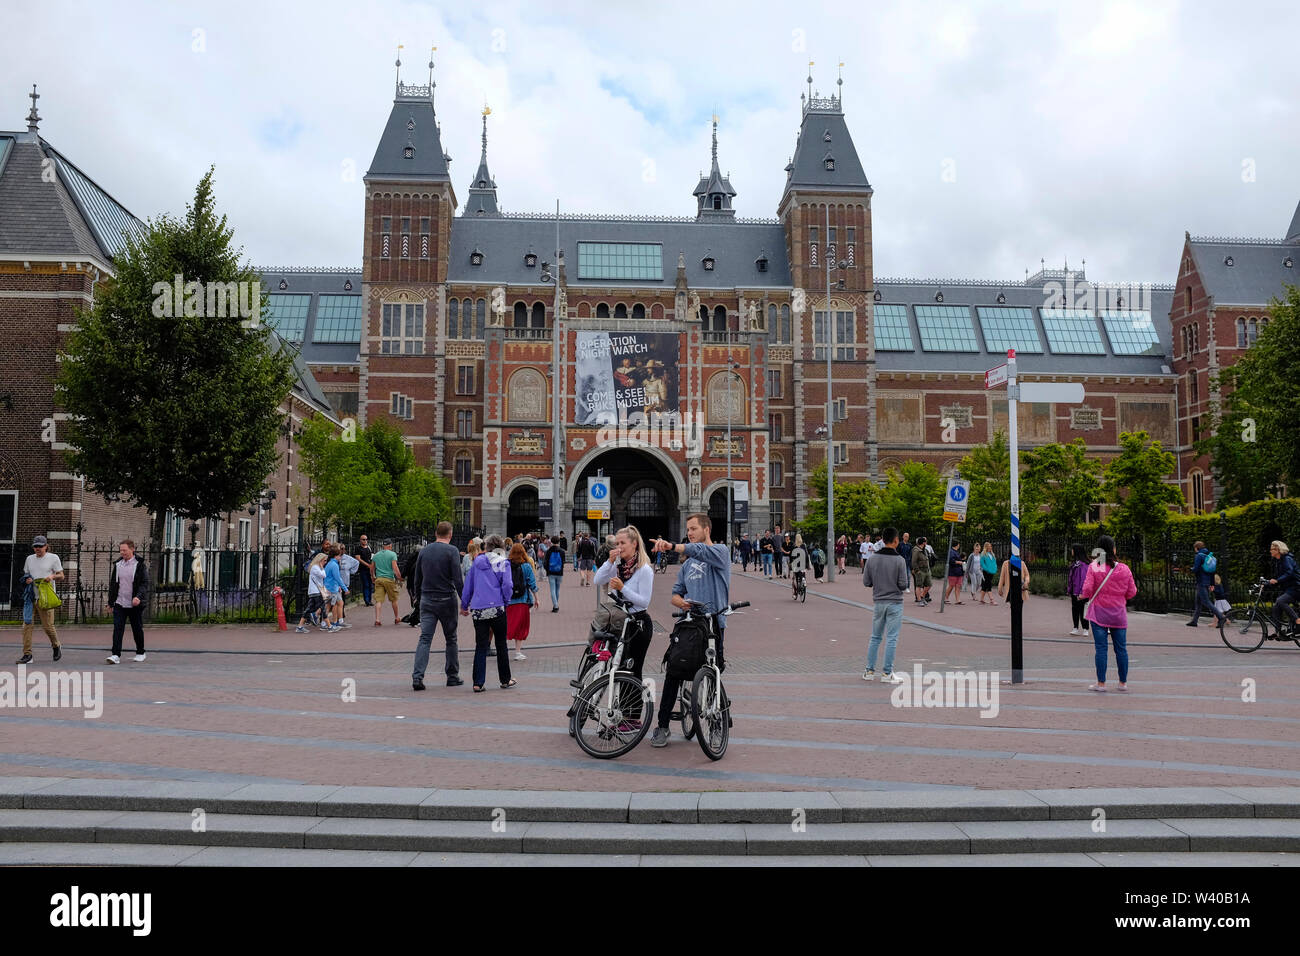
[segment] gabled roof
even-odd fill
[[[793,159],[789,167],[785,193],[795,190],[810,190],[841,193],[871,193],[872,190],[853,143],[838,97],[822,98],[814,97],[805,101],[802,123]],[[828,158],[835,160],[833,169],[826,169]]]
[[[386,179],[449,182],[448,165],[442,146],[430,87],[415,87],[399,84],[393,106],[366,176],[365,180]],[[412,154],[407,156],[408,147]]]
[[[1300,284],[1300,242],[1233,239],[1205,239],[1193,237],[1187,243],[1206,291],[1218,305],[1267,305],[1273,298],[1282,294],[1284,284]]]
[[[87,256],[109,261],[124,249],[123,233],[143,234],[146,226],[58,151],[34,133],[0,133],[0,253],[9,254]],[[57,174],[51,178],[48,172],[51,168]]]
[[[327,398],[307,366],[302,356],[296,348],[277,335],[274,330],[270,330],[268,340],[272,347],[292,357],[295,382],[291,388],[292,392],[303,402],[313,407],[317,413],[326,417],[337,424],[339,423]]]
[[[571,289],[585,286],[673,288],[679,251],[685,256],[687,281],[692,288],[736,288],[791,287],[792,281],[786,251],[784,230],[778,221],[751,223],[733,221],[636,218],[564,217],[560,219],[560,246],[566,253],[566,283]],[[451,224],[448,283],[540,285],[541,261],[552,260],[556,237],[556,218],[540,214],[535,217],[511,215],[499,218],[456,217]],[[588,242],[655,243],[662,244],[662,280],[580,279],[578,242]],[[473,267],[469,257],[476,248],[484,254],[483,264]],[[529,268],[523,259],[532,250],[539,258],[538,265]],[[767,258],[767,271],[759,272],[756,262],[761,257]],[[704,270],[704,257],[713,257],[714,270]]]

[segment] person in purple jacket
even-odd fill
[[[504,689],[516,686],[517,682],[511,675],[507,639],[508,632],[506,610],[513,593],[512,576],[502,537],[493,534],[486,539],[483,552],[475,558],[465,579],[460,614],[472,617],[476,642],[473,666],[473,689],[475,693],[485,691],[486,663],[490,644],[495,642],[500,686]]]
[[[1072,627],[1070,634],[1074,636],[1087,634],[1089,630],[1088,623],[1084,618],[1085,601],[1081,596],[1084,583],[1087,577],[1088,567],[1085,548],[1082,544],[1076,543],[1071,546],[1071,561],[1067,573],[1067,592],[1071,599],[1072,617]]]

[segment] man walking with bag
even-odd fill
[[[419,553],[413,578],[419,582],[418,600],[420,635],[416,651],[412,676],[413,691],[425,690],[424,677],[428,663],[434,630],[439,623],[443,628],[445,644],[445,671],[447,687],[461,686],[464,682],[459,676],[457,629],[460,594],[464,587],[460,555],[456,548],[450,544],[453,528],[451,522],[441,521],[435,530],[436,540],[423,548]]]
[[[863,567],[863,586],[873,588],[873,625],[866,666],[861,679],[869,682],[876,678],[875,664],[882,638],[886,646],[881,682],[893,684],[902,683],[903,678],[895,674],[893,669],[895,653],[903,615],[903,599],[908,583],[908,565],[896,549],[898,531],[892,527],[884,529],[882,546]]]
[[[64,580],[64,572],[59,556],[49,551],[46,537],[38,534],[32,541],[33,554],[27,557],[23,568],[24,602],[23,653],[16,664],[25,664],[33,662],[32,651],[33,619],[28,612],[29,602],[31,610],[39,620],[52,645],[54,662],[61,660],[61,649],[54,623],[54,610],[59,603],[48,604],[48,595],[53,595],[54,582]],[[42,607],[41,590],[46,592],[46,607]]]

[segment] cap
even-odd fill
[[[46,537],[42,535],[38,535],[33,538],[32,545],[34,547],[42,547],[47,546],[48,543]]]

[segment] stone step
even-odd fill
[[[931,855],[753,856],[537,854],[343,850],[131,844],[31,843],[0,843],[0,866],[85,866],[344,867],[464,866],[495,867],[541,866],[548,867],[635,866],[654,867],[719,866],[818,867],[832,866],[1093,867],[1300,867],[1300,853],[1226,852],[1128,852]]]
[[[519,821],[506,817],[473,821],[149,811],[0,809],[0,845],[40,843],[185,846],[418,853],[462,853],[627,856],[825,856],[1014,854],[1071,853],[1300,852],[1300,819],[1278,817],[1122,819],[1094,820],[999,820],[936,822],[846,823],[679,824],[581,823]]]
[[[452,789],[227,783],[107,779],[0,777],[0,808],[140,812],[190,812],[196,809],[225,814],[482,822],[503,816],[512,822],[666,824],[790,824],[939,822],[1093,820],[1102,809],[1106,820],[1180,818],[1300,818],[1300,787],[1085,788],[1066,790],[815,791],[672,793],[456,790]]]

